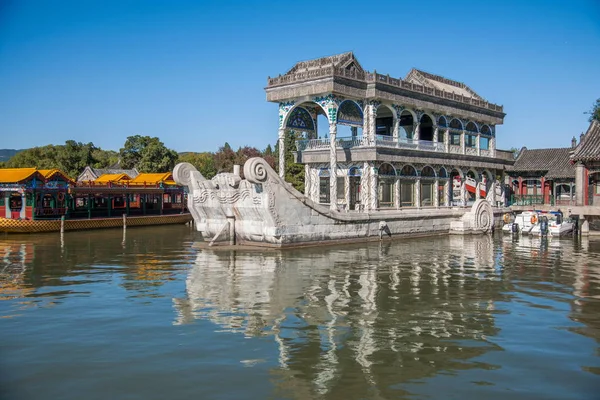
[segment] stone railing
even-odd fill
[[[360,147],[380,147],[404,149],[410,149],[423,151],[440,152],[445,152],[445,146],[442,142],[420,141],[409,139],[403,139],[395,140],[389,136],[377,135],[373,144],[366,136],[346,137],[336,138],[336,148],[340,148],[344,149]],[[319,150],[329,149],[330,145],[330,139],[326,138],[324,139],[312,139],[296,141],[296,147],[297,151]]]
[[[384,75],[376,73],[366,73],[366,82],[378,82],[405,89],[433,96],[473,105],[479,107],[489,109],[495,111],[503,112],[503,106],[501,106],[471,97],[444,91],[405,81],[401,79],[392,78],[388,75]]]
[[[383,83],[392,86],[444,99],[452,100],[458,102],[475,106],[499,112],[503,112],[503,106],[498,105],[472,97],[427,87],[423,85],[410,82],[400,79],[381,74],[347,69],[330,65],[316,69],[296,72],[288,75],[282,75],[272,78],[268,77],[268,87],[273,87],[288,84],[301,82],[326,77],[332,77],[337,76],[362,81]]]

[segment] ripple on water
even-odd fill
[[[63,243],[51,236],[0,239],[0,347],[2,354],[0,382],[13,398],[77,398],[83,391],[91,398],[165,398],[216,397],[225,398],[540,398],[580,399],[595,396],[600,368],[598,340],[600,336],[600,247],[597,242],[503,237],[441,237],[289,250],[227,250],[207,248],[187,226],[130,229],[124,241],[120,230],[66,234]]]

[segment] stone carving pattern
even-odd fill
[[[244,166],[244,175],[249,183],[261,184],[268,197],[268,208],[269,212],[273,218],[276,227],[281,227],[281,221],[278,214],[275,209],[275,195],[272,188],[279,184],[278,178],[280,179],[272,168],[268,165],[264,159],[258,157],[254,157],[247,160]]]
[[[473,226],[474,230],[486,232],[486,233],[491,232],[494,226],[494,217],[493,210],[490,204],[484,199],[481,199],[476,201],[472,208],[473,219]]]
[[[295,103],[294,101],[291,101],[287,102],[279,103],[279,128],[283,128],[284,126],[284,121],[285,117],[292,107],[293,107]]]
[[[370,174],[369,179],[369,186],[368,184],[369,189],[370,205],[370,209],[376,209],[377,207],[377,197],[378,199],[377,192],[377,177],[374,172],[374,167],[373,165],[369,165]]]
[[[396,115],[397,119],[400,119],[402,111],[405,110],[405,107],[401,105],[392,104],[392,106],[396,112]]]

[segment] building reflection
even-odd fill
[[[328,393],[355,397],[372,396],[366,391],[378,387],[391,392],[378,394],[385,397],[397,392],[390,388],[397,384],[398,370],[391,374],[390,369],[402,368],[402,380],[407,381],[434,375],[444,369],[495,368],[474,359],[498,347],[486,342],[485,337],[496,335],[498,329],[494,324],[494,302],[503,297],[502,272],[496,268],[494,243],[491,237],[448,236],[430,240],[380,243],[340,248],[319,248],[261,253],[201,249],[186,281],[187,297],[173,299],[177,314],[175,324],[189,323],[196,319],[207,319],[218,325],[218,329],[251,336],[272,335],[278,347],[279,368],[272,372],[282,390],[293,388],[298,398]]]
[[[173,227],[161,227],[161,234],[157,235],[155,229],[143,228],[130,229],[125,237],[121,231],[113,229],[84,232],[70,232],[61,237],[57,234],[23,235],[11,235],[0,237],[0,299],[32,298],[36,303],[44,298],[51,299],[59,293],[64,296],[79,290],[76,286],[97,282],[105,282],[107,278],[113,279],[133,297],[156,296],[163,295],[157,290],[166,283],[174,279],[179,270],[187,270],[190,258],[195,255],[195,251],[184,245],[194,238],[193,232],[180,226]]]

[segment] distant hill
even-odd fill
[[[0,162],[7,161],[16,154],[21,151],[22,151],[22,149],[18,150],[14,149],[0,149]]]

